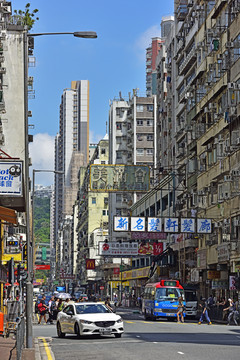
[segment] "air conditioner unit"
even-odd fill
[[[230,146],[226,146],[225,148],[225,152],[228,153],[232,152],[231,151],[231,147]]]
[[[123,197],[123,201],[122,199],[123,203],[127,203],[128,201],[128,199],[124,198]]]
[[[230,195],[230,193],[229,192],[226,192],[222,193],[222,198],[225,199],[229,199]]]
[[[224,182],[227,182],[232,181],[232,176],[230,175],[225,175],[224,178]]]
[[[209,111],[208,107],[204,107],[204,113],[208,113]]]
[[[233,48],[234,47],[234,43],[232,42],[226,42],[226,46],[225,44],[226,48]]]
[[[218,120],[219,114],[218,113],[214,113],[214,120]]]
[[[240,174],[240,170],[232,170],[231,172],[231,176],[236,177],[234,176],[239,176]]]
[[[228,83],[227,87],[229,88],[227,89],[235,89],[235,85],[237,85],[233,82],[229,83]]]

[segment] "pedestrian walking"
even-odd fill
[[[204,316],[205,318],[208,323],[208,325],[211,325],[212,324],[208,314],[208,312],[210,308],[208,304],[208,301],[204,298],[202,298],[200,304],[199,304],[202,309],[201,317],[200,318],[198,324],[201,325],[203,321]]]
[[[178,299],[178,306],[177,319],[179,324],[180,322],[180,317],[181,315],[181,320],[183,324],[184,322],[184,314],[183,316],[184,309],[183,298],[181,295]]]
[[[46,314],[48,310],[48,308],[46,304],[45,303],[46,298],[47,297],[43,296],[38,305],[39,313],[40,313],[40,317],[38,323],[38,324],[42,324],[41,323],[43,317],[45,321],[45,323],[47,323]]]
[[[238,311],[236,310],[236,306],[234,302],[231,298],[228,299],[229,303],[229,307],[224,309],[223,311],[225,311],[229,310],[228,320],[228,324],[226,325],[230,325],[231,324],[231,320],[233,320],[234,324],[237,325],[238,325],[237,319],[238,317]]]
[[[55,306],[54,296],[52,296],[49,302],[48,307],[48,314],[49,316],[47,322],[51,324],[53,324],[53,310]]]
[[[105,305],[109,310],[113,312],[113,310],[110,304],[110,297],[107,297],[105,301]]]

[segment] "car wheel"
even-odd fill
[[[79,339],[81,337],[80,332],[79,326],[78,323],[75,323],[75,333]]]
[[[64,338],[65,336],[65,332],[64,334],[61,330],[61,326],[59,322],[57,324],[57,334],[59,338]]]
[[[120,333],[116,333],[118,334],[114,334],[115,338],[121,338],[122,334]]]

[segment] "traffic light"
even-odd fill
[[[24,266],[25,265],[19,264],[17,266],[17,281],[19,282],[25,280],[26,280],[27,276],[27,272],[25,270]]]

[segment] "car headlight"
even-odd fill
[[[160,308],[154,308],[154,312],[162,312],[162,309]]]
[[[79,321],[83,324],[92,324],[92,322],[90,321],[85,320],[81,320]]]
[[[123,322],[122,318],[121,318],[117,320],[116,323],[120,323]]]

